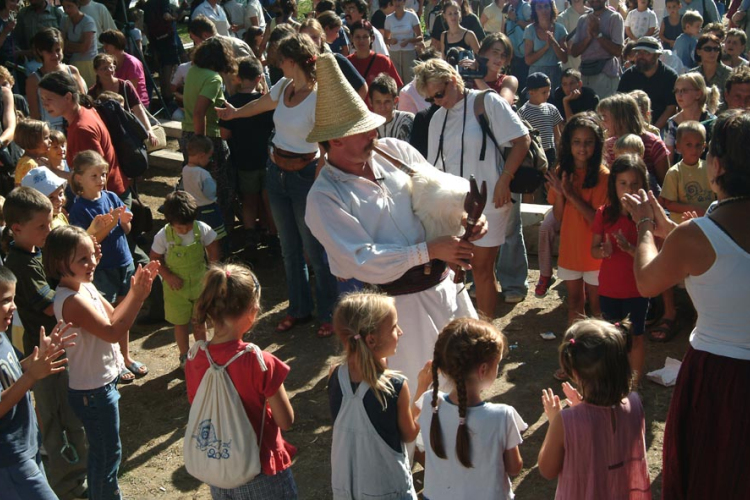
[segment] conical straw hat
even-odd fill
[[[385,118],[381,116],[370,112],[365,104],[345,78],[339,67],[333,54],[327,53],[318,56],[316,66],[318,92],[314,128],[307,137],[307,142],[313,143],[350,136],[373,130],[385,122]]]

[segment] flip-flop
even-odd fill
[[[662,318],[659,322],[649,330],[648,334],[651,341],[659,343],[665,343],[671,341],[679,332],[678,324],[676,319]],[[654,336],[655,331],[663,333],[663,337],[658,337]]]
[[[332,323],[328,322],[323,322],[320,326],[317,332],[317,338],[327,338],[332,336],[334,332]]]
[[[287,315],[279,322],[275,329],[276,333],[283,333],[288,331],[298,325],[304,324],[309,322],[313,319],[311,315],[306,316],[302,318],[296,318],[290,315]]]
[[[126,367],[134,376],[139,378],[144,376],[149,373],[149,369],[142,363],[138,361],[135,361]]]
[[[135,376],[131,371],[126,368],[124,368],[120,373],[118,382],[121,384],[129,384],[135,381]]]

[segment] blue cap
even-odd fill
[[[536,72],[528,75],[526,82],[526,87],[522,91],[522,93],[532,90],[551,86],[550,79],[544,73]]]

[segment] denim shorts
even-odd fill
[[[127,295],[130,289],[131,282],[131,277],[134,275],[135,269],[134,263],[131,261],[128,265],[116,268],[108,269],[97,268],[94,277],[94,284],[100,293],[110,304],[114,304],[118,297],[123,297]]]

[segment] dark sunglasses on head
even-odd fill
[[[719,47],[709,46],[705,46],[700,49],[706,52],[720,52],[721,50],[721,48]]]

